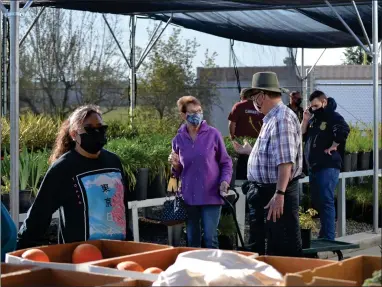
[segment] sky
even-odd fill
[[[234,50],[237,57],[237,66],[268,66],[283,65],[283,60],[287,55],[286,48],[273,47],[235,41]],[[199,67],[204,59],[204,53],[207,48],[211,52],[217,52],[216,64],[220,67],[229,67],[229,62],[230,46],[229,39],[222,38],[188,29],[182,28],[182,37],[191,39],[195,37],[200,45],[194,61],[194,68]],[[319,61],[317,65],[341,65],[344,58],[343,54],[344,48],[337,49],[327,49]],[[141,47],[145,47],[148,41],[148,37],[146,31],[147,27],[153,26],[158,21],[138,19],[137,23],[136,38],[136,44]],[[324,49],[304,49],[304,65],[314,65],[324,50]],[[128,26],[129,24],[128,17],[122,17],[124,30],[123,35],[123,42],[127,44],[129,39]],[[171,32],[174,26],[169,25],[161,37],[167,37]],[[297,64],[301,66],[301,49],[298,49],[297,56]]]

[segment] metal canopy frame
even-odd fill
[[[20,17],[19,0],[10,1],[10,11],[8,11],[0,0],[0,9],[4,15],[9,17],[10,21],[10,111],[11,133],[10,143],[11,157],[11,185],[10,202],[11,216],[17,225],[19,221],[19,176],[18,172],[19,168],[19,48],[23,41],[19,42],[19,21]],[[372,0],[372,6],[373,10],[372,15],[373,22],[372,43],[370,42],[357,8],[356,3],[352,1],[354,7],[363,32],[368,43],[369,49],[368,49],[337,12],[328,0],[323,1],[329,6],[349,32],[363,49],[373,58],[373,73],[374,123],[374,150],[373,157],[374,161],[373,198],[373,226],[374,232],[378,232],[378,130],[378,47],[378,0]],[[168,25],[171,21],[171,17],[156,40],[152,37],[149,42],[148,46],[136,65],[135,38],[137,15],[130,17],[131,38],[130,45],[131,50],[130,57],[131,76],[130,115],[130,120],[133,121],[133,111],[135,107],[136,81],[136,71]],[[28,0],[20,11],[23,12],[32,5],[33,0]],[[344,202],[344,194],[342,194],[341,201]],[[33,24],[38,20],[37,16],[36,18]],[[338,227],[342,230],[344,226]],[[155,32],[159,31],[158,26]],[[119,49],[122,51],[118,42]],[[304,75],[305,80],[307,75]],[[105,16],[104,19],[107,23]]]

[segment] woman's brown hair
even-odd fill
[[[78,130],[81,126],[84,120],[93,113],[97,113],[100,117],[102,115],[101,111],[99,107],[94,105],[86,105],[78,108],[62,123],[55,141],[54,147],[49,159],[49,163],[51,164],[54,162],[64,154],[70,150],[75,147],[75,143],[71,137],[70,132]]]

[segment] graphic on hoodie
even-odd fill
[[[88,240],[107,239],[124,240],[126,236],[126,223],[124,199],[124,188],[120,171],[113,171],[109,170],[102,170],[79,176],[79,180],[83,190],[85,190],[87,201],[87,208],[89,231]]]

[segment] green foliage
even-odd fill
[[[345,57],[344,64],[347,65],[371,65],[372,61],[372,57],[366,54],[362,47],[358,46],[356,47],[350,47],[345,49],[344,53],[343,53]]]
[[[37,194],[39,186],[40,181],[48,169],[48,160],[49,154],[46,150],[34,152],[32,151],[28,151],[25,146],[20,153],[19,160],[19,186],[20,190],[30,190],[35,195]],[[1,172],[2,178],[5,184],[5,188],[2,188],[2,193],[8,193],[10,186],[10,158],[9,154],[5,151],[4,159],[1,164]]]
[[[312,208],[310,208],[306,211],[304,212],[302,208],[303,207],[299,207],[299,214],[300,228],[303,229],[310,229],[314,232],[317,232],[317,227],[316,223],[313,219],[312,217],[319,213],[318,212]]]
[[[369,278],[365,280],[362,286],[381,286],[382,284],[382,270],[376,270],[378,271],[374,271],[372,275],[372,278]]]
[[[181,97],[187,95],[194,95],[202,102],[205,116],[207,119],[213,105],[219,105],[219,99],[215,84],[209,81],[209,74],[198,75],[198,80],[193,67],[193,61],[196,56],[198,44],[196,40],[182,39],[180,28],[174,28],[168,38],[160,38],[149,55],[146,61],[143,63],[141,73],[138,79],[138,88],[140,95],[141,104],[154,107],[161,119],[166,115],[178,114],[175,108],[177,100]],[[209,54],[207,49],[205,56],[205,60],[202,64],[203,67],[209,68],[216,67],[215,63],[216,53]],[[147,31],[151,35],[154,29]]]
[[[41,150],[45,148],[49,148],[53,146],[61,121],[55,118],[49,116],[43,115],[34,115],[31,113],[27,113],[20,116],[19,125],[19,129],[20,133],[19,140],[20,147],[27,147],[28,149]],[[6,147],[7,151],[10,143],[10,125],[9,121],[4,118],[1,118],[2,132],[1,134],[2,138],[2,147]]]
[[[230,238],[234,238],[236,235],[237,230],[236,229],[235,223],[233,219],[232,215],[228,214],[229,215],[221,215],[218,227],[218,231],[220,235],[224,235],[230,237]]]

